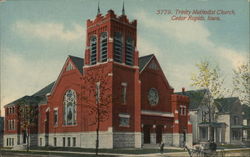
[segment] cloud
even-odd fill
[[[247,56],[242,55],[244,54],[248,54],[244,52],[239,52],[232,49],[225,48],[223,47],[219,47],[217,50],[217,51],[220,56],[221,57],[225,59],[233,65],[233,68],[237,68],[238,67],[243,63],[247,62]]]
[[[1,61],[1,76],[2,74],[1,81],[1,106],[5,105],[17,99],[26,95],[31,95],[37,91],[44,87],[56,79],[58,75],[63,64],[61,60],[50,59],[45,61],[45,60],[41,58],[37,59],[31,59],[23,56],[21,52],[15,52],[9,49],[4,49],[6,50],[2,50],[3,54]]]
[[[198,47],[203,49],[210,53],[211,56],[215,56],[221,58],[219,59],[224,60],[228,62],[234,68],[246,61],[246,56],[243,55],[248,53],[246,52],[241,52],[237,50],[231,49],[218,45],[211,40],[209,39],[211,35],[211,32],[202,24],[198,22],[188,21],[178,21],[164,20],[150,17],[150,15],[146,12],[144,10],[140,10],[136,15],[137,15],[138,20],[140,20],[143,26],[149,27],[150,29],[154,28],[156,32],[160,32],[164,35],[171,37],[175,39],[177,44],[182,44],[182,46],[187,46],[188,49],[187,43],[188,44],[193,43],[194,44]],[[144,49],[152,46],[155,50],[160,51],[159,48],[155,47],[152,41],[148,41],[139,38],[138,43],[142,45],[140,48]],[[160,54],[162,52],[157,52]],[[151,51],[154,52],[154,50]],[[144,42],[146,43],[141,43]]]
[[[194,64],[198,62],[202,57],[215,59],[214,62],[219,64],[223,69],[223,73],[227,75],[226,86],[231,87],[232,68],[236,68],[244,62],[246,62],[248,52],[237,50],[233,48],[229,48],[222,46],[210,39],[212,35],[208,28],[203,24],[198,22],[188,21],[177,21],[165,20],[161,18],[154,17],[143,10],[141,10],[134,15],[140,22],[142,26],[147,28],[145,31],[149,30],[155,33],[159,33],[162,37],[166,36],[172,40],[175,45],[175,49],[170,49],[165,45],[160,45],[154,40],[147,38],[147,39],[142,36],[138,36],[138,46],[140,54],[144,54],[149,51],[154,53],[157,52],[158,58],[162,66],[164,72],[169,82],[178,91],[182,87],[186,87],[192,90],[190,77],[192,73],[196,71]],[[195,54],[194,51],[197,52],[197,50],[207,53],[199,54]],[[176,54],[174,55],[166,55],[167,54]],[[165,51],[170,51],[166,53]],[[165,57],[163,54],[165,53]],[[176,55],[178,54],[181,56]]]
[[[158,20],[155,18],[149,18],[150,15],[147,15],[149,14],[142,10],[140,12],[136,14],[139,21],[140,20],[141,21],[143,26],[148,26],[146,27],[152,28],[165,34],[166,35],[174,38],[179,42],[184,44],[188,44],[192,43],[199,44],[202,46],[210,47],[214,45],[209,39],[210,33],[202,24],[198,22],[186,21],[180,21],[182,22],[167,20]]]
[[[159,53],[162,51],[151,42],[139,36],[138,37],[137,41],[138,43],[138,49],[141,57],[142,56],[152,54],[156,54],[154,55],[158,56],[162,53]]]
[[[27,21],[17,21],[13,27],[12,29],[15,31],[20,35],[27,38],[27,37],[40,38],[38,39],[49,40],[56,40],[69,41],[78,40],[82,38],[85,38],[85,30],[83,27],[83,26],[76,24],[72,24],[72,29],[67,29],[64,25],[59,23],[45,22],[36,22],[38,23]]]

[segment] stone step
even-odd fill
[[[14,150],[25,150],[26,149],[26,145],[24,144],[20,145],[16,145],[11,149]]]
[[[161,146],[158,144],[143,144],[143,148],[159,148]]]

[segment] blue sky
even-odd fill
[[[195,88],[190,86],[191,82],[190,78],[192,73],[196,71],[195,64],[203,59],[207,59],[220,66],[226,80],[225,85],[230,89],[231,83],[232,69],[238,66],[249,59],[249,0],[174,0],[124,0],[125,4],[125,11],[129,19],[138,19],[138,42],[137,47],[141,56],[154,53],[158,59],[170,84],[178,91],[184,86],[187,90]],[[1,106],[23,96],[32,94],[56,79],[68,55],[72,55],[83,57],[85,46],[85,42],[86,20],[95,18],[97,11],[97,0],[9,0],[6,1],[0,0],[0,34],[1,68]],[[156,15],[158,9],[165,9],[170,10],[174,13],[176,9],[189,10],[197,9],[200,10],[234,10],[235,15],[214,15],[220,17],[221,21],[175,21],[171,20],[171,15]],[[100,0],[100,6],[102,14],[106,14],[107,10],[112,9],[119,15],[121,14],[122,0]]]

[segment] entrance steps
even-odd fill
[[[158,150],[160,146],[159,145],[159,144],[143,144],[143,148],[155,148],[153,149],[158,148]]]
[[[143,144],[142,148],[145,149],[160,149],[160,144]],[[181,147],[171,146],[165,145],[164,148],[165,149],[178,150],[182,150],[185,149]]]
[[[21,145],[16,145],[11,149],[14,150],[26,150],[26,144],[19,144]]]

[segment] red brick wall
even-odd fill
[[[168,83],[161,69],[155,70],[154,70],[147,67],[142,72],[140,75],[141,83],[141,99],[142,109],[145,110],[157,111],[166,112],[171,112],[171,98],[172,90],[168,84]],[[159,101],[157,105],[153,106],[150,105],[148,99],[148,93],[151,88],[153,88],[157,89],[159,96]],[[157,65],[157,63],[155,57],[154,57],[149,64],[154,60]],[[159,64],[158,67],[160,67]]]
[[[39,132],[41,133],[45,131],[44,124],[45,126],[46,114],[46,110],[48,107],[49,111],[49,118],[50,116],[49,123],[49,128],[50,132],[65,132],[80,131],[81,127],[82,127],[80,123],[81,118],[80,115],[82,114],[81,95],[81,76],[78,70],[74,69],[70,71],[65,71],[66,65],[64,68],[63,66],[63,71],[59,77],[60,77],[57,81],[52,93],[51,94],[48,98],[48,105],[44,105],[40,107],[40,120],[39,118],[40,125]],[[73,126],[63,126],[63,117],[64,119],[63,113],[64,103],[63,105],[64,97],[64,96],[67,90],[68,90],[71,89],[75,90],[75,91],[77,95],[77,125]],[[58,107],[58,126],[54,126],[54,109]]]
[[[140,123],[141,125],[140,118],[140,108],[141,110],[140,101],[140,88],[139,73],[137,67],[136,69],[131,67],[114,63],[113,72],[113,101],[114,99],[113,106],[113,116],[114,130],[117,131],[140,131]],[[120,127],[119,124],[119,113],[128,113],[130,116],[130,127]],[[126,104],[122,104],[122,82],[127,83],[127,91]]]
[[[188,109],[189,105],[189,98],[186,96],[179,95],[175,94],[173,94],[171,98],[172,98],[172,111],[174,114],[174,120],[178,120],[178,123],[174,123],[173,133],[181,133],[185,132],[188,133],[192,133],[192,129],[191,131],[190,128],[191,124],[188,125],[188,122],[189,118],[190,118]],[[185,115],[181,115],[181,105],[184,106],[186,106],[186,113]],[[175,113],[176,109],[178,112],[179,113]]]
[[[17,134],[18,132],[18,127],[21,127],[17,124],[19,123],[18,114],[18,109],[16,105],[12,105],[14,106],[6,106],[4,107],[5,111],[4,126],[4,134]],[[15,120],[15,130],[9,130],[8,127],[9,124],[8,123],[9,120]],[[13,108],[14,108],[14,113],[10,113],[8,112],[10,107]]]

